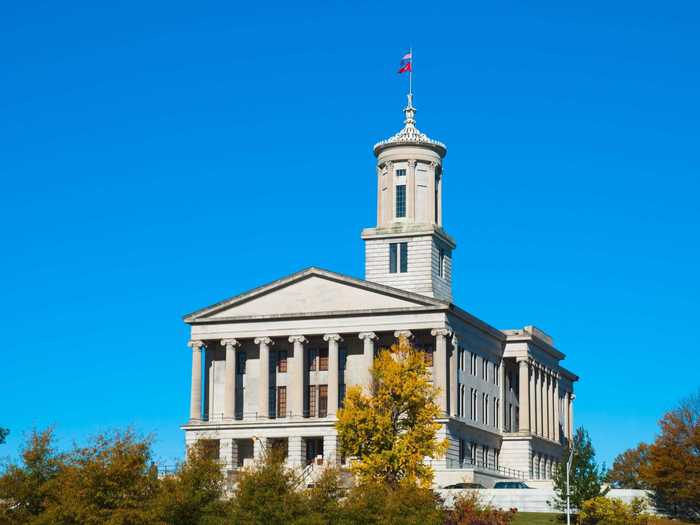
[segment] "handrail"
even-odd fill
[[[525,472],[507,467],[501,466],[494,466],[491,464],[486,464],[474,462],[470,459],[466,459],[461,461],[448,459],[447,464],[448,469],[455,468],[476,468],[500,473],[510,478],[526,480],[528,477]]]

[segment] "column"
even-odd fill
[[[415,178],[416,160],[408,160],[407,189],[407,217],[411,219],[415,219],[415,206],[416,184]],[[420,220],[415,222],[421,222]]]
[[[569,411],[569,431],[570,439],[573,443],[575,429],[574,424],[574,401],[576,397],[572,392],[570,396]]]
[[[292,417],[303,417],[304,401],[304,344],[309,341],[302,335],[289,336],[289,342],[293,344],[293,350],[294,356],[291,361],[292,367],[290,396]]]
[[[555,388],[554,399],[555,403],[554,407],[555,431],[554,439],[557,443],[561,443],[560,428],[560,409],[559,386],[559,376],[558,372],[555,376]]]
[[[223,419],[235,419],[236,393],[235,383],[236,373],[236,349],[240,344],[237,339],[230,338],[221,340],[220,344],[225,347],[226,351],[225,356],[225,376],[224,399],[224,408]]]
[[[235,468],[236,464],[234,461],[234,451],[235,445],[233,439],[229,438],[221,438],[219,445],[219,459],[227,471],[228,470]]]
[[[454,417],[458,417],[458,344],[459,344],[457,336],[454,334],[451,340],[452,345],[449,361],[449,405],[450,415]]]
[[[386,174],[386,180],[387,196],[386,203],[387,209],[384,210],[385,222],[390,224],[395,220],[395,180],[393,162],[389,161],[386,164],[387,173]]]
[[[383,212],[382,199],[383,179],[384,167],[377,166],[377,224],[378,226],[383,224]]]
[[[441,165],[438,164],[435,171],[436,175],[436,180],[437,202],[437,222],[438,226],[442,226],[442,180]]]
[[[253,441],[254,459],[260,461],[267,451],[267,438],[254,436]]]
[[[529,390],[528,386],[529,366],[529,357],[521,357],[517,359],[519,367],[519,425],[518,432],[529,432]]]
[[[300,436],[288,436],[288,456],[287,460],[289,465],[292,467],[298,467],[303,466],[305,462],[303,444],[303,438]]]
[[[505,360],[501,359],[498,372],[499,374],[500,396],[500,412],[499,416],[500,420],[499,430],[502,432],[505,432],[505,426],[507,406],[506,374],[505,373]]]
[[[537,401],[536,390],[536,371],[534,367],[530,367],[529,379],[530,401],[530,430],[532,434],[537,434],[537,413],[538,415],[536,399]]]
[[[269,406],[270,402],[269,397],[270,354],[270,347],[273,343],[272,339],[268,337],[259,337],[254,339],[254,343],[259,345],[259,368],[258,391],[258,416],[268,420],[269,417]]]
[[[194,340],[188,343],[192,351],[191,391],[190,410],[190,420],[195,421],[202,421],[202,358],[201,349],[205,346],[202,341]]]
[[[328,382],[327,413],[329,417],[335,417],[338,409],[339,379],[339,354],[338,343],[343,340],[339,334],[327,334],[322,338],[328,342]]]
[[[554,371],[550,369],[550,413],[551,425],[550,438],[552,441],[556,441],[557,428],[556,427],[556,398],[555,394],[556,382],[556,377]]]
[[[550,437],[550,414],[551,410],[549,405],[550,401],[550,381],[549,374],[546,368],[543,375],[543,401],[544,409],[543,413],[544,419],[544,435],[548,440]]]
[[[400,341],[403,337],[404,338],[408,341],[412,340],[414,336],[410,330],[398,330],[394,332],[394,337]]]
[[[436,201],[435,196],[436,186],[435,186],[438,167],[438,163],[434,161],[430,164],[433,171],[429,174],[428,181],[428,191],[427,206],[429,214],[428,222],[433,223],[433,222],[437,223],[436,218],[436,211],[435,207]]]
[[[544,371],[541,366],[538,371],[538,386],[537,390],[538,394],[538,421],[539,435],[543,436],[543,438],[545,434],[544,427],[545,418],[544,420],[544,411],[545,407],[544,402]]]
[[[433,358],[433,385],[439,389],[438,400],[438,405],[443,414],[447,414],[447,368],[446,337],[451,334],[451,330],[447,328],[437,328],[431,330],[431,335],[436,338],[435,346],[435,350]]]
[[[373,367],[375,341],[379,337],[373,332],[363,332],[358,334],[359,339],[363,340],[363,364],[361,368],[361,385],[365,393],[369,394],[372,389],[372,376],[371,371]]]
[[[338,465],[340,461],[340,456],[338,453],[338,440],[336,434],[329,435],[325,435],[323,438],[323,449],[324,463],[332,465]]]

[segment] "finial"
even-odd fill
[[[413,94],[409,93],[407,96],[407,105],[404,110],[405,118],[404,124],[408,127],[415,127],[415,116],[416,110],[413,105]]]

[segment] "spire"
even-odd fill
[[[416,110],[413,105],[413,93],[408,93],[407,96],[407,105],[403,110],[405,117],[404,124],[408,127],[415,128],[415,122],[416,124],[415,116]]]

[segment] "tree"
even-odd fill
[[[52,498],[40,518],[34,522],[38,525],[150,525],[157,522],[153,502],[158,490],[159,481],[156,468],[151,459],[150,439],[139,439],[131,430],[122,433],[118,432],[96,436],[86,447],[77,447],[67,455],[65,464],[58,474],[50,481]]]
[[[173,476],[164,476],[160,483],[158,494],[155,500],[156,514],[163,522],[169,525],[193,525],[214,523],[222,520],[225,515],[222,497],[224,493],[224,480],[221,468],[217,461],[211,457],[204,441],[200,441],[188,449],[186,461],[179,466]]]
[[[648,452],[649,446],[644,443],[640,443],[637,447],[628,450],[618,455],[615,459],[612,467],[607,473],[605,479],[613,488],[634,489],[647,489],[648,485],[644,481],[641,476],[641,467],[648,462]]]
[[[5,442],[6,438],[9,433],[9,430],[5,428],[0,427],[0,444],[2,444]]]
[[[41,432],[33,431],[25,444],[21,453],[22,464],[10,464],[0,477],[0,523],[7,524],[26,524],[41,516],[55,498],[53,481],[57,478],[65,467],[65,457],[57,452],[54,446],[53,430],[50,428]]]
[[[573,440],[574,452],[570,474],[570,500],[572,509],[581,509],[583,502],[605,494],[602,490],[603,470],[595,461],[595,452],[588,433],[583,427],[578,427]],[[554,486],[556,497],[554,503],[560,510],[566,510],[566,498],[567,461],[571,450],[566,450],[553,476]]]
[[[375,359],[372,374],[373,381],[370,394],[366,395],[360,386],[348,388],[344,408],[339,411],[336,425],[341,448],[345,455],[355,459],[351,465],[351,469],[361,483],[387,483],[394,487],[402,483],[416,484],[429,488],[433,477],[432,468],[424,462],[424,458],[441,456],[446,451],[447,443],[436,438],[441,425],[434,420],[441,414],[435,400],[438,392],[431,384],[423,353],[412,347],[406,338],[402,338],[388,350],[383,349]]]
[[[481,502],[478,493],[474,491],[468,491],[456,497],[452,509],[447,511],[445,525],[471,525],[475,524],[484,525],[510,525],[513,521],[517,513],[516,509],[505,510],[501,510]]]
[[[578,521],[579,525],[648,525],[650,516],[646,512],[647,506],[646,502],[640,498],[635,498],[629,504],[617,498],[608,498],[603,496],[599,496],[583,502],[581,507]]]
[[[645,482],[655,493],[656,507],[677,517],[693,520],[700,520],[700,392],[682,402],[678,408],[666,414],[660,422],[661,432],[653,444],[648,447],[647,460],[640,468],[640,475]]]

